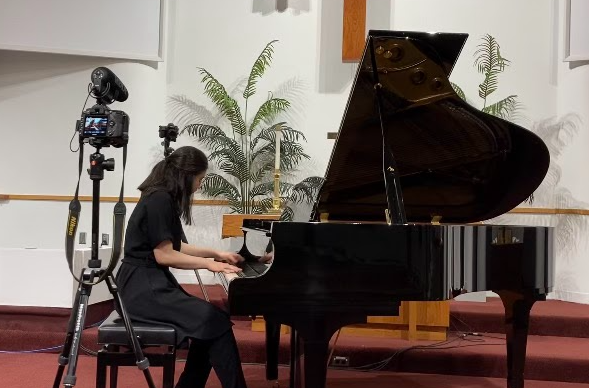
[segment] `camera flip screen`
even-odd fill
[[[83,137],[107,137],[108,120],[108,116],[88,115],[84,117]]]

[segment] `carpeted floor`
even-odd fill
[[[328,373],[327,388],[379,388],[383,387],[410,388],[505,388],[505,379],[476,377],[384,372],[361,372],[330,369]],[[27,388],[51,387],[57,370],[57,354],[0,354],[0,387]],[[76,374],[77,379],[75,387],[80,388],[95,388],[95,358],[87,356],[79,356]],[[134,367],[120,368],[118,384],[119,388],[131,388],[147,387],[144,374]],[[267,388],[276,387],[273,382],[265,380],[264,369],[261,365],[244,365],[244,370],[249,388]],[[525,388],[589,388],[588,384],[554,382],[550,381],[536,381],[528,380]],[[288,371],[287,367],[280,367],[279,372],[279,387],[288,387]],[[151,368],[150,372],[157,386],[161,388],[161,368]],[[221,388],[216,376],[212,373],[206,388]],[[183,362],[177,362],[177,378],[183,366]]]
[[[385,384],[397,387],[505,387],[505,344],[503,330],[503,308],[499,300],[491,298],[485,303],[451,302],[451,331],[448,341],[442,343],[423,341],[411,342],[405,340],[341,335],[333,354],[349,358],[350,366],[347,370],[329,370],[328,387],[379,387]],[[556,301],[535,303],[532,311],[526,370],[526,387],[580,387],[589,388],[589,306]],[[35,309],[0,305],[0,351],[27,351],[43,348],[55,348],[55,353],[63,343],[69,314],[69,309]],[[57,367],[57,354],[0,353],[0,386],[25,387],[51,386]],[[234,329],[243,362],[249,364],[245,369],[251,387],[271,387],[263,378],[264,370],[259,364],[265,362],[264,333],[252,332],[248,319],[236,317]],[[79,387],[94,387],[95,360],[80,351]],[[121,380],[130,386],[146,386],[142,374],[135,368],[123,368]],[[97,323],[110,312],[111,306],[91,306],[85,325]],[[82,339],[83,346],[96,351],[96,326],[85,330]],[[212,286],[208,291],[213,303],[224,306],[227,299],[220,287]],[[283,335],[279,361],[285,365],[288,361],[288,336]],[[373,363],[379,372],[358,372],[358,368]],[[186,287],[189,292],[200,295],[198,287],[191,285]],[[218,384],[212,377],[210,386],[215,388]],[[159,368],[153,368],[154,377],[159,375]],[[286,379],[287,369],[282,367],[281,373]],[[480,334],[463,336],[468,332]]]

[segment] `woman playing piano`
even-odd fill
[[[180,218],[187,224],[192,224],[191,210],[192,196],[199,187],[208,167],[207,158],[203,152],[193,147],[188,146],[179,148],[155,166],[149,176],[138,188],[143,193],[130,218],[126,229],[125,252],[116,280],[123,301],[132,320],[147,323],[169,324],[176,329],[178,343],[190,339],[190,347],[184,369],[175,388],[204,387],[212,367],[215,371],[224,388],[246,387],[229,314],[217,307],[184,291],[170,271],[170,267],[184,269],[207,269],[213,272],[233,273],[242,270],[233,265],[244,259],[238,254],[193,246],[186,243]]]

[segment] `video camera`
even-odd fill
[[[161,143],[164,147],[164,156],[167,157],[175,150],[170,147],[170,142],[176,142],[179,131],[179,128],[172,123],[170,123],[166,126],[159,126],[159,137],[165,140]]]
[[[83,112],[81,119],[78,123],[78,131],[81,138],[87,139],[92,146],[97,145],[103,147],[113,146],[114,147],[121,147],[128,144],[128,135],[130,118],[125,112],[118,110],[110,110],[106,105],[116,101],[124,102],[128,97],[128,92],[124,85],[112,71],[105,67],[99,67],[92,72],[91,77],[92,82],[91,93],[97,100],[97,104]]]
[[[162,138],[175,142],[177,138],[179,132],[179,128],[172,123],[170,123],[166,126],[159,126],[159,137]]]
[[[129,117],[125,112],[117,110],[111,110],[105,106],[97,104],[84,112],[81,118],[79,131],[82,138],[93,140],[95,142],[100,142],[102,146],[122,147],[128,143]]]

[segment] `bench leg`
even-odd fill
[[[106,388],[106,381],[107,367],[105,357],[103,351],[99,351],[97,356],[97,360],[96,383],[96,388]]]
[[[164,355],[163,366],[163,388],[174,388],[175,366],[175,361],[176,357],[175,352],[169,353]]]
[[[110,368],[110,388],[117,388],[118,370],[118,366],[116,365],[111,365]]]

